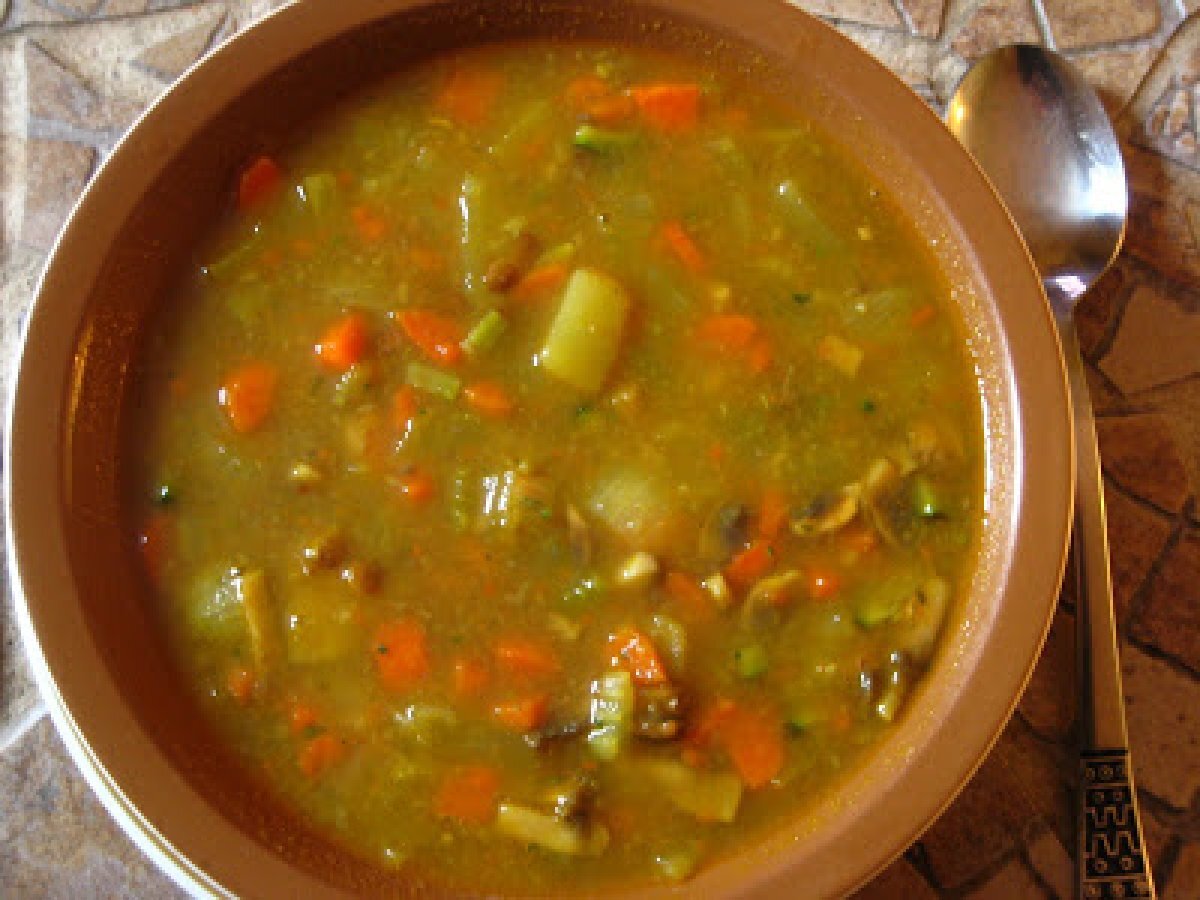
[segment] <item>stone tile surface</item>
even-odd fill
[[[1196,792],[1200,785],[1200,682],[1165,662],[1148,655],[1136,647],[1127,644],[1122,646],[1122,664],[1128,723],[1137,785],[1177,809],[1187,809],[1196,798]]]
[[[829,21],[881,60],[936,107],[943,105],[970,61],[1001,43],[1054,41],[1091,80],[1118,121],[1130,182],[1130,218],[1125,252],[1079,309],[1079,330],[1099,420],[1130,726],[1152,862],[1165,871],[1164,898],[1200,898],[1200,548],[1200,352],[1200,0],[1071,0],[794,0]],[[43,256],[87,178],[137,113],[205,51],[280,5],[280,0],[0,0],[0,350],[1,389]],[[1018,713],[963,794],[910,852],[860,893],[859,899],[1067,897],[1073,870],[1073,624],[1069,591]],[[173,897],[178,895],[116,830],[73,769],[44,720],[0,755],[0,897]],[[0,612],[0,739],[37,712],[36,697],[12,640],[11,614]]]
[[[1131,41],[1154,35],[1162,21],[1159,3],[1155,0],[1043,0],[1045,13],[1052,34],[1058,47],[1067,50]]]
[[[1200,529],[1189,528],[1166,554],[1158,571],[1148,587],[1145,601],[1133,629],[1134,634],[1164,653],[1169,654],[1193,672],[1200,673]]]

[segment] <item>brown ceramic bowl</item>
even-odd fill
[[[319,898],[348,892],[429,895],[429,887],[399,881],[333,847],[243,776],[216,739],[200,729],[173,671],[122,530],[118,460],[129,369],[144,318],[163,297],[226,196],[232,172],[256,150],[292,130],[310,111],[418,57],[472,43],[528,36],[594,37],[672,49],[733,68],[800,104],[846,143],[907,206],[950,272],[976,357],[986,416],[986,519],[977,571],[929,676],[902,721],[862,769],[762,842],[701,872],[684,890],[700,897],[793,895],[799,883],[806,897],[837,895],[860,885],[917,837],[969,778],[1010,715],[1036,658],[1053,608],[1065,554],[1072,472],[1068,410],[1058,344],[1035,272],[1014,226],[981,174],[924,103],[877,63],[826,26],[780,2],[765,0],[500,0],[448,3],[407,0],[332,3],[322,0],[285,8],[226,46],[185,77],[140,121],[99,173],[59,239],[32,312],[11,408],[8,453],[9,553],[25,639],[59,730],[91,785],[132,838],[173,877],[196,894]],[[661,887],[630,891],[627,896],[663,896],[680,891]]]

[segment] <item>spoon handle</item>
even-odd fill
[[[1064,351],[1074,417],[1077,475],[1072,547],[1077,584],[1076,641],[1080,736],[1078,799],[1078,897],[1082,900],[1155,896],[1152,876],[1145,852],[1130,761],[1117,647],[1102,478],[1093,413],[1075,327],[1069,309],[1055,312]]]

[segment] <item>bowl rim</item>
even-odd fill
[[[194,827],[186,842],[172,842],[177,822],[160,831],[140,809],[135,785],[125,791],[111,773],[112,749],[136,723],[120,711],[102,720],[78,700],[115,688],[102,684],[83,685],[71,670],[63,641],[50,629],[68,622],[75,637],[86,638],[79,619],[55,607],[51,599],[78,590],[65,568],[48,577],[39,556],[66,562],[60,510],[47,509],[35,489],[61,488],[61,471],[46,447],[64,443],[56,423],[43,415],[48,383],[54,384],[54,364],[30,349],[55,333],[61,345],[63,326],[54,318],[62,308],[82,310],[84,297],[64,306],[63,297],[80,279],[69,271],[89,239],[88,226],[140,153],[178,151],[220,107],[221,95],[236,96],[231,84],[205,98],[219,67],[235,66],[268,52],[279,66],[288,64],[325,39],[415,8],[449,6],[448,0],[397,0],[328,12],[314,4],[286,3],[202,59],[155,101],[122,138],[86,188],[50,252],[26,326],[8,396],[5,481],[8,564],[19,630],[52,719],[77,767],[125,833],[182,888],[196,896],[232,896],[227,886],[187,856],[197,840]],[[922,798],[902,797],[895,778],[872,801],[881,821],[898,814],[910,827],[898,830],[885,823],[857,831],[871,865],[843,867],[836,860],[816,890],[849,891],[886,866],[949,805],[987,755],[1018,702],[1048,631],[1067,552],[1074,470],[1065,373],[1057,336],[1034,266],[1011,219],[990,184],[925,103],[885,67],[826,24],[791,6],[784,14],[799,16],[861,68],[846,77],[889,84],[895,99],[927,121],[928,139],[948,151],[947,164],[959,167],[959,177],[974,182],[983,207],[979,216],[999,232],[1008,262],[1021,261],[1008,276],[1020,293],[1042,298],[1043,316],[1031,315],[1026,328],[1054,358],[1041,360],[1037,389],[1059,412],[1044,430],[1023,430],[1017,444],[1025,456],[1014,474],[1021,496],[1014,502],[1013,519],[1021,519],[1031,496],[1050,507],[1056,518],[1040,525],[1051,537],[1034,547],[1013,522],[1011,556],[1034,561],[1031,573],[1005,573],[1004,594],[1021,587],[1045,595],[1041,620],[1014,622],[1013,617],[975,624],[992,629],[992,657],[1005,642],[1025,652],[1008,652],[987,681],[964,659],[960,692],[990,711],[985,724],[964,712],[961,698],[950,706],[946,720],[933,726],[924,746],[947,764],[921,774]],[[790,863],[780,862],[795,834],[776,834],[720,865],[736,871],[746,892],[765,897],[785,882]],[[724,20],[721,0],[645,0],[637,5],[705,23]],[[296,879],[298,871],[280,860],[269,866],[265,848],[257,848],[259,870]],[[748,14],[771,18],[782,13],[770,0],[752,0],[745,5]],[[1021,385],[1010,386],[1019,427],[1029,418]],[[90,672],[100,658],[86,642],[71,649],[88,657]],[[181,118],[193,120],[181,137],[163,133]],[[259,66],[238,90],[242,91],[269,70]],[[70,413],[70,385],[65,385],[59,408]],[[174,788],[187,792],[191,788],[176,776]],[[202,99],[200,114],[183,110]],[[97,271],[103,252],[91,253]]]

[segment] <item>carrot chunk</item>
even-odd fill
[[[749,546],[734,557],[724,571],[725,578],[736,587],[745,589],[750,586],[769,571],[775,562],[773,549],[768,541],[759,539],[752,542]]]
[[[462,354],[460,343],[463,337],[462,329],[454,320],[429,310],[409,310],[399,315],[400,326],[408,339],[430,359],[442,365],[453,365],[458,362]]]
[[[435,108],[437,112],[462,124],[476,126],[483,124],[493,112],[497,99],[504,85],[503,73],[490,69],[458,67],[453,70],[435,98]]]
[[[566,87],[564,95],[568,103],[577,110],[583,110],[589,105],[610,95],[611,87],[606,81],[594,74],[588,74],[574,79]]]
[[[622,628],[609,637],[609,649],[612,655],[612,664],[616,667],[628,670],[637,684],[644,685],[655,685],[664,683],[667,679],[666,668],[654,643],[648,636],[632,628]]]
[[[387,221],[381,215],[365,205],[357,205],[351,209],[351,219],[356,231],[361,239],[367,243],[375,243],[381,240],[386,234],[388,230]]]
[[[499,418],[505,417],[512,413],[515,407],[514,403],[503,386],[496,382],[490,381],[481,381],[465,386],[463,395],[467,403],[472,409],[489,416]]]
[[[393,691],[403,691],[411,688],[427,676],[430,666],[425,628],[419,623],[409,618],[381,624],[375,632],[371,645],[378,675],[384,686]]]
[[[631,87],[630,92],[644,120],[653,127],[664,132],[676,132],[689,130],[695,127],[698,120],[701,91],[699,85],[692,83],[658,83]]]
[[[239,176],[237,205],[239,209],[244,211],[256,207],[276,194],[282,185],[283,177],[282,169],[274,160],[267,156],[259,156]]]
[[[696,329],[695,336],[700,342],[725,350],[745,350],[750,347],[753,340],[758,336],[759,328],[757,321],[749,316],[738,314],[718,314],[706,317]]]
[[[692,621],[699,622],[710,620],[715,612],[715,608],[711,598],[694,578],[681,572],[673,571],[667,574],[664,580],[664,586],[667,593],[674,601],[681,615]]]
[[[664,223],[661,229],[662,238],[671,254],[690,271],[694,273],[703,272],[707,267],[707,261],[705,256],[693,239],[687,232],[679,221],[671,220]]]
[[[542,695],[536,695],[497,704],[493,709],[493,714],[499,723],[510,729],[523,732],[533,730],[545,723],[548,713],[548,699]]]
[[[218,393],[218,400],[234,430],[239,433],[253,432],[262,425],[272,410],[278,382],[278,370],[267,362],[248,362],[230,372],[226,377]]]
[[[548,263],[526,273],[511,290],[510,295],[518,300],[529,301],[538,298],[547,294],[564,284],[569,274],[568,267],[562,263]]]
[[[764,711],[755,711],[738,707],[730,720],[720,731],[721,741],[736,771],[747,788],[754,789],[765,787],[778,775],[783,766],[785,755],[781,723]]]
[[[324,733],[309,740],[302,748],[298,756],[298,765],[302,772],[310,778],[317,778],[339,762],[345,755],[346,748],[343,742],[330,733]]]
[[[493,766],[473,765],[460,768],[447,774],[440,783],[433,799],[433,811],[438,818],[452,818],[468,824],[487,825],[495,815],[500,784],[499,772]]]
[[[806,580],[809,595],[815,599],[823,600],[832,598],[839,593],[841,586],[841,580],[835,571],[824,569],[813,569],[808,571]]]
[[[403,498],[414,504],[424,504],[431,500],[436,492],[436,487],[432,476],[423,469],[414,469],[396,478],[397,489]]]
[[[246,666],[235,665],[226,674],[226,688],[229,694],[240,703],[245,705],[252,699],[256,688],[256,677],[254,672]]]
[[[759,507],[757,526],[759,535],[767,540],[776,539],[787,523],[790,512],[790,506],[786,496],[778,490],[769,489],[764,494]]]
[[[497,664],[509,673],[532,677],[540,677],[556,674],[562,668],[557,655],[550,647],[529,638],[509,637],[498,640],[494,647],[494,654]]]
[[[470,657],[460,657],[453,662],[453,687],[456,694],[461,697],[475,697],[482,693],[489,683],[489,674],[487,669],[481,661]]]
[[[393,397],[392,408],[392,424],[397,431],[406,432],[411,428],[411,424],[419,411],[419,405],[415,388],[409,385],[405,385],[398,388]]]
[[[314,350],[319,361],[325,368],[333,372],[344,372],[364,357],[369,350],[369,337],[366,320],[361,313],[349,313],[331,324],[322,335]]]
[[[289,731],[294,735],[299,735],[317,725],[319,719],[317,711],[312,705],[304,702],[297,702],[292,705],[288,715],[288,723]]]

